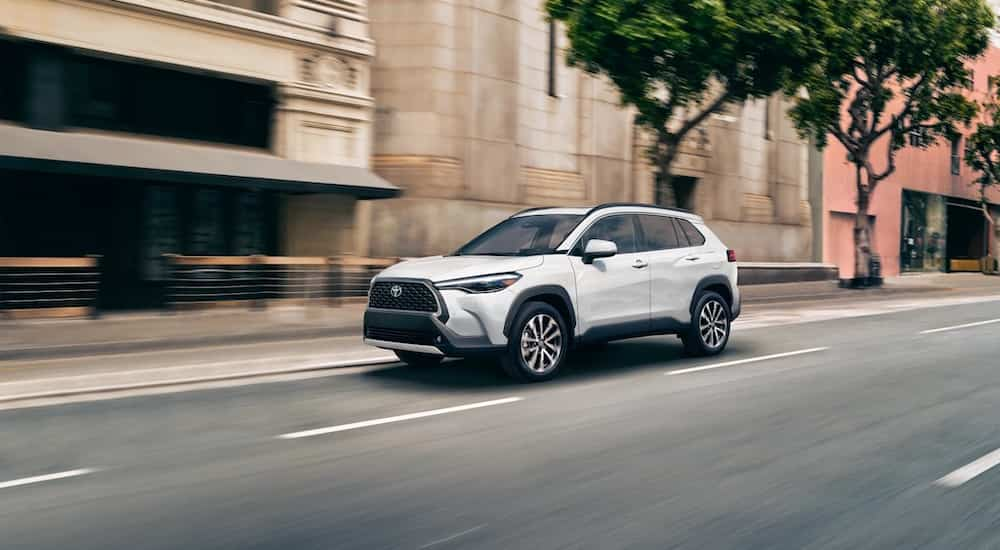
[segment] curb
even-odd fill
[[[70,397],[85,395],[98,395],[118,392],[189,385],[291,374],[396,363],[399,359],[382,356],[364,359],[358,359],[318,365],[317,364],[263,371],[224,374],[209,376],[184,378],[127,384],[116,384],[70,389],[48,391],[6,396],[0,396],[0,404],[10,404],[25,401]]]
[[[348,327],[318,328],[210,336],[106,342],[97,342],[48,346],[37,346],[8,349],[0,349],[0,361],[23,359],[50,359],[86,356],[95,356],[134,352],[156,351],[236,344],[278,342],[301,339],[318,339],[332,337],[360,335],[360,327]]]
[[[862,297],[904,297],[908,295],[923,296],[934,293],[946,293],[958,290],[953,288],[933,287],[893,288],[880,287],[876,288],[863,288],[811,294],[790,294],[773,296],[743,297],[743,305],[750,304],[794,303],[814,300],[819,301],[857,298]]]

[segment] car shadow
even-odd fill
[[[660,370],[664,372],[727,360],[727,356],[738,357],[753,353],[754,344],[733,338],[724,354],[716,358],[693,358],[685,355],[680,340],[672,336],[656,336],[610,343],[604,346],[583,348],[572,351],[560,376],[547,384],[572,384],[649,370]],[[363,376],[374,382],[395,385],[401,384],[428,388],[461,390],[494,389],[502,387],[524,387],[524,384],[512,380],[503,373],[495,361],[485,358],[449,360],[435,367],[413,367],[401,365],[365,372]]]

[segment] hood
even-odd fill
[[[543,256],[510,257],[502,256],[435,256],[405,261],[387,268],[379,274],[377,278],[391,277],[428,279],[434,282],[490,274],[519,271],[540,266],[544,261]]]

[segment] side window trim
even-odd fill
[[[632,215],[636,242],[636,252],[639,253],[648,252],[652,251],[646,238],[645,232],[640,221],[639,215]]]
[[[678,243],[678,248],[688,248],[692,246],[678,221],[675,217],[670,217],[671,221],[674,227],[675,233],[677,237]]]

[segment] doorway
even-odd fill
[[[959,202],[954,200],[949,200],[947,214],[948,235],[947,242],[948,272],[976,272],[980,271],[979,259],[986,255],[986,239],[987,223],[980,208],[972,203]]]

